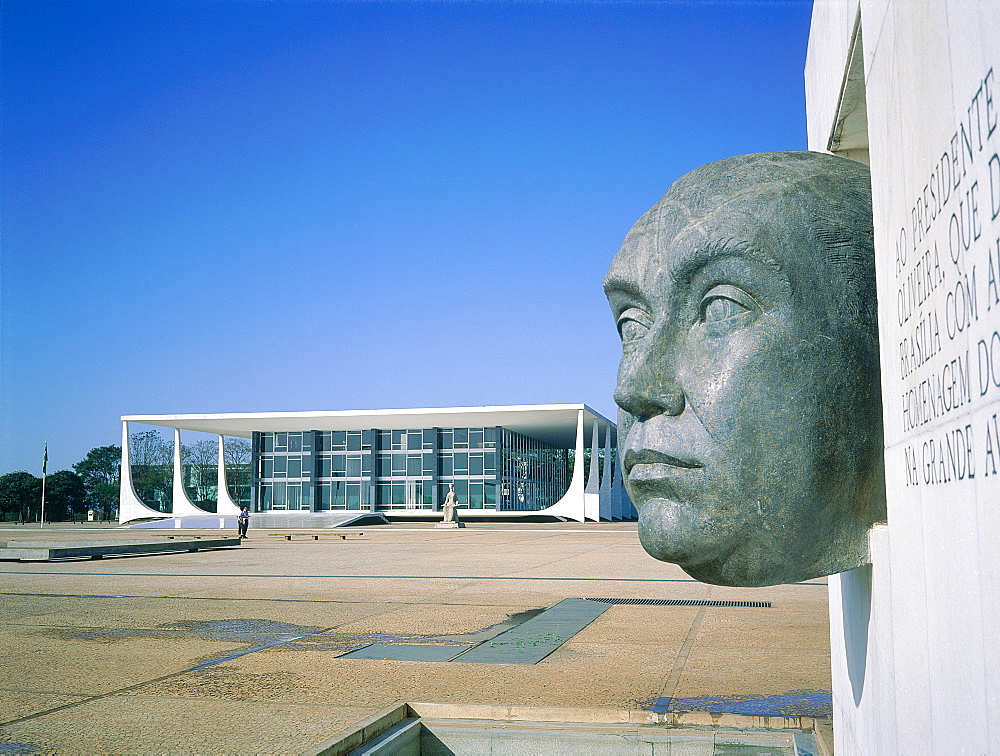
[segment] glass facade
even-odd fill
[[[434,428],[396,430],[261,432],[253,433],[253,511],[416,510],[438,510],[452,486],[461,508],[497,510],[540,510],[558,501],[568,486],[567,451],[500,427]]]
[[[509,510],[538,510],[556,501],[565,493],[569,481],[568,450],[552,447],[537,440],[502,428],[503,466],[501,472],[501,494]]]

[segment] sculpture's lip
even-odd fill
[[[628,449],[625,453],[623,462],[626,475],[633,478],[654,477],[652,473],[658,468],[665,466],[672,468],[693,469],[700,469],[704,466],[695,460],[684,459],[653,449]]]
[[[632,483],[663,483],[671,479],[672,476],[682,474],[678,471],[684,469],[672,465],[649,463],[639,463],[634,466],[632,470],[628,473],[628,480]]]

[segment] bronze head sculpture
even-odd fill
[[[867,530],[885,517],[883,447],[870,181],[867,167],[846,159],[813,152],[776,152],[734,157],[700,167],[680,179],[630,230],[606,277],[605,286],[623,344],[615,400],[619,407],[619,450],[627,492],[640,512],[639,535],[645,550],[658,559],[676,563],[696,579],[721,585],[758,586],[799,581],[850,569],[867,561]]]

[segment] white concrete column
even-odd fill
[[[586,493],[599,493],[599,487],[599,423],[595,417],[592,430],[591,459],[586,488]]]
[[[612,497],[615,502],[616,511],[618,511],[621,519],[630,520],[638,519],[638,514],[631,501],[624,486],[622,474],[622,461],[619,449],[619,455],[618,462],[615,466],[612,487]]]
[[[563,497],[553,505],[533,514],[544,514],[573,520],[583,523],[585,519],[584,452],[584,411],[580,409],[578,416],[575,446],[575,460],[573,474],[567,490]]]
[[[611,444],[612,427],[608,424],[605,428],[605,441],[603,451],[603,472],[599,492],[599,509],[601,519],[608,520],[621,519],[620,514],[616,514],[611,494],[613,473],[612,469]]]
[[[167,515],[146,505],[135,493],[132,481],[129,442],[129,422],[122,420],[122,455],[120,481],[119,510],[119,522],[123,524],[136,519],[152,517],[165,518]]]
[[[225,459],[225,447],[224,436],[220,434],[218,437],[218,444],[217,513],[221,516],[229,514],[238,514],[240,510],[239,506],[231,497],[229,493],[226,476]]]
[[[601,516],[600,507],[599,452],[600,454],[598,419],[594,418],[592,434],[590,469],[585,494],[585,515],[587,520],[594,521],[600,521]]]
[[[183,482],[183,474],[180,429],[175,427],[174,434],[173,473],[172,510],[172,516],[179,517],[193,515],[203,515],[207,512],[197,507],[191,502],[186,493]]]
[[[610,498],[613,518],[618,520],[627,519],[625,513],[621,493],[621,489],[620,458],[613,465],[611,473],[611,485]]]
[[[624,516],[630,519],[638,520],[639,514],[637,509],[630,498],[627,490],[622,480],[621,490],[621,494],[623,505],[623,510]],[[619,476],[621,474],[619,470]]]

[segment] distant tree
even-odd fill
[[[0,519],[27,522],[37,520],[40,509],[42,480],[28,472],[19,471],[0,476]]]
[[[201,507],[212,511],[216,510],[217,502],[218,470],[218,443],[210,440],[200,440],[189,446],[182,445],[182,460],[187,474],[185,478],[185,488],[192,502]]]
[[[47,476],[45,491],[45,521],[61,521],[69,519],[75,519],[75,515],[82,515],[87,507],[87,490],[82,477],[73,471],[61,470]]]
[[[102,513],[103,517],[109,519],[115,517],[120,501],[120,483],[113,484],[107,483],[96,483],[88,492],[88,505],[98,511]]]
[[[232,438],[226,437],[224,449],[227,487],[231,497],[235,503],[241,506],[250,504],[250,491],[252,480],[251,470],[252,452],[252,446],[250,440],[242,438]]]
[[[169,511],[172,498],[172,446],[158,432],[151,430],[132,434],[129,436],[130,460],[133,486],[137,495],[145,504],[162,512]]]
[[[120,495],[121,447],[114,445],[93,448],[83,460],[73,465],[73,469],[82,479],[87,492],[87,505],[103,512],[104,516],[111,517],[118,505]]]

